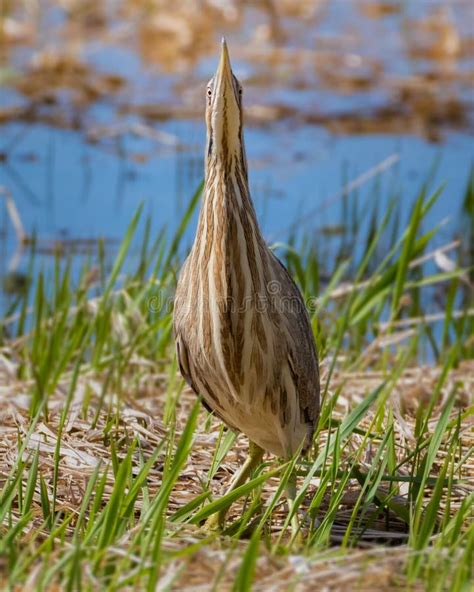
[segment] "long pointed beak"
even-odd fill
[[[222,46],[219,64],[216,73],[216,81],[218,81],[219,88],[224,80],[230,82],[232,85],[232,70],[227,46],[226,42],[224,38],[222,38]]]
[[[209,122],[211,133],[210,145],[214,154],[220,154],[232,150],[233,153],[240,154],[241,109],[235,86],[234,76],[231,67],[228,49],[225,40],[223,39],[219,64],[215,75],[213,79],[213,84],[212,101],[209,108]]]

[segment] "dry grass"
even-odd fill
[[[0,107],[0,122],[12,121],[39,122],[65,129],[85,126],[83,111],[105,97],[114,119],[122,119],[129,113],[146,121],[202,117],[201,84],[205,61],[214,55],[219,36],[226,34],[245,75],[245,86],[253,96],[254,109],[248,109],[248,122],[263,126],[274,121],[288,120],[293,124],[316,124],[343,134],[398,133],[400,129],[439,142],[448,130],[473,130],[468,97],[472,84],[472,38],[465,24],[471,18],[468,1],[456,0],[447,9],[443,0],[418,3],[419,7],[398,2],[346,1],[343,10],[325,0],[304,0],[246,3],[230,0],[220,5],[213,1],[168,3],[161,0],[135,0],[128,2],[42,0],[41,10],[45,17],[39,20],[34,2],[6,2],[0,20],[0,37],[6,49],[5,81],[22,96],[21,104]],[[146,82],[150,71],[159,73],[152,87],[170,86],[173,98],[163,103],[163,95],[142,85],[136,87],[137,69],[102,72],[105,60],[96,57],[118,46],[139,68],[139,79]],[[376,106],[363,111],[359,102],[345,101],[346,96],[356,97],[370,92],[379,97]],[[274,88],[297,95],[311,93],[311,100],[275,100]],[[343,107],[336,111],[321,90],[331,93]],[[103,145],[105,137],[85,128],[91,140]],[[65,109],[63,102],[65,93],[70,95]]]
[[[98,465],[106,467],[111,461],[110,440],[114,439],[119,459],[125,457],[129,443],[136,440],[145,458],[162,442],[171,426],[164,424],[167,375],[159,372],[155,362],[138,358],[131,361],[128,373],[123,376],[123,397],[111,393],[95,418],[105,374],[84,374],[79,379],[59,444],[58,476],[56,494],[56,510],[78,516],[88,481]],[[408,526],[393,513],[385,511],[366,529],[361,529],[358,546],[342,551],[338,547],[344,536],[360,493],[360,486],[356,479],[350,479],[331,528],[329,548],[310,557],[293,553],[280,555],[261,549],[256,566],[254,590],[315,590],[394,590],[403,589],[406,583],[403,568],[412,549],[407,545]],[[0,477],[2,487],[10,471],[16,466],[19,442],[27,441],[23,457],[27,464],[31,462],[33,452],[39,449],[39,471],[52,498],[57,439],[70,376],[66,373],[49,399],[47,417],[39,421],[29,435],[32,384],[18,379],[18,358],[7,347],[0,351]],[[170,557],[162,573],[162,585],[171,580],[178,590],[209,590],[212,583],[219,581],[219,589],[230,589],[240,566],[245,542],[219,537],[180,559],[179,553],[202,540],[204,534],[196,525],[176,526],[172,522],[162,551]],[[400,461],[415,447],[416,409],[427,405],[438,381],[441,369],[436,367],[405,369],[397,381],[388,405],[393,407],[396,447]],[[174,486],[167,509],[168,518],[202,492],[221,433],[220,423],[202,411],[195,432],[192,450]],[[363,398],[386,378],[381,372],[341,373],[333,374],[327,397],[341,388],[333,414],[333,420],[342,420]],[[474,463],[469,453],[474,444],[473,425],[468,415],[462,420],[457,457],[465,460],[456,468],[456,478],[464,483],[453,486],[449,501],[449,512],[453,516],[467,495],[473,492]],[[457,385],[456,405],[452,412],[452,421],[470,404],[474,387],[474,362],[467,362],[449,373],[429,425],[432,431],[451,390]],[[226,484],[246,456],[247,440],[240,435],[211,482],[215,496],[222,494]],[[342,468],[351,454],[365,446],[360,467],[368,470],[374,460],[373,448],[364,444],[364,434],[352,433],[339,463]],[[195,396],[185,389],[176,406],[176,436],[180,434],[195,403]],[[21,535],[24,540],[44,527],[41,495],[38,487],[33,498],[33,517]],[[162,484],[163,464],[160,456],[147,473],[148,495],[155,496]],[[281,501],[268,527],[272,541],[280,534],[286,513],[286,505]],[[127,532],[108,550],[112,556],[126,555],[133,532]],[[262,499],[267,501],[277,489],[278,479],[272,477],[263,486]],[[107,504],[114,487],[114,474],[109,470],[102,503]],[[436,475],[445,459],[447,442],[439,448],[432,474]],[[408,484],[402,483],[396,500],[407,505]],[[237,518],[242,513],[244,501],[232,505],[230,518]],[[369,429],[375,414],[370,410],[359,427]],[[137,451],[133,456],[133,472],[138,475],[142,461]],[[314,477],[308,490],[308,500],[318,490],[319,479]],[[66,544],[74,535],[74,517],[64,533]],[[37,570],[33,568],[25,586],[34,587]],[[323,448],[329,432],[323,429],[317,446]],[[21,513],[12,511],[13,524],[21,518]],[[39,546],[44,538],[39,533],[33,545]],[[410,475],[410,466],[405,464],[401,474]],[[140,501],[138,497],[134,512],[140,514]],[[111,429],[107,427],[112,416],[116,418]],[[28,474],[22,473],[26,491]],[[278,462],[270,457],[266,460],[273,466]],[[372,503],[367,516],[377,510]],[[322,513],[329,502],[323,500]],[[432,488],[427,488],[427,502]]]

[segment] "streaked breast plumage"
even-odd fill
[[[208,131],[206,155],[206,176],[204,194],[194,244],[180,274],[175,301],[174,324],[178,358],[182,374],[195,392],[201,394],[206,405],[232,428],[241,431],[261,447],[279,456],[289,456],[302,444],[309,446],[319,411],[319,371],[313,335],[301,294],[286,270],[263,240],[248,189],[247,164],[243,140],[242,103],[242,87],[232,72],[227,49],[224,42],[218,71],[207,87],[206,123]]]

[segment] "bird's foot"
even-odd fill
[[[215,512],[217,513],[211,515],[204,523],[201,528],[205,533],[211,534],[222,531],[224,527],[224,523],[225,517],[219,512]]]
[[[302,529],[297,514],[292,517],[291,524],[291,542],[297,546],[301,546],[303,544],[304,540]]]

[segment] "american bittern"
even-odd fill
[[[174,327],[180,371],[191,388],[202,396],[204,404],[232,429],[247,434],[251,444],[249,458],[232,481],[231,489],[241,485],[260,462],[265,451],[288,458],[299,449],[304,450],[310,446],[319,413],[320,390],[318,360],[312,331],[301,293],[283,265],[266,245],[259,228],[249,191],[246,154],[243,141],[242,86],[232,72],[226,43],[223,39],[220,62],[216,73],[207,86],[207,148],[205,156],[205,190],[194,244],[180,274],[174,307]],[[216,522],[221,526],[225,513],[221,511]]]

